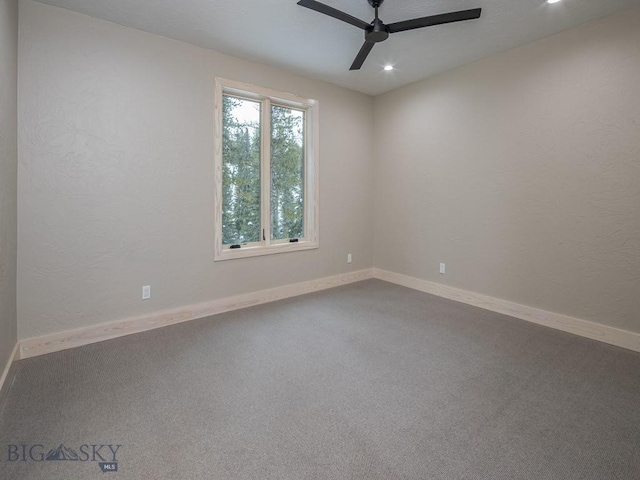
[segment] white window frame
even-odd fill
[[[218,77],[215,79],[214,118],[214,177],[214,261],[218,261],[313,249],[319,248],[319,238],[318,234],[319,216],[318,160],[319,156],[319,106],[317,100],[303,98],[290,94]],[[265,235],[262,241],[243,245],[239,248],[232,248],[223,245],[222,226],[222,210],[223,204],[222,191],[222,164],[223,94],[227,94],[262,102],[261,125],[263,133],[261,137],[261,222]],[[304,204],[305,236],[294,243],[284,240],[271,240],[270,197],[271,192],[270,163],[271,139],[269,122],[272,103],[305,111],[305,154],[304,177]]]

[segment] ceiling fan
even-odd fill
[[[375,9],[375,19],[370,23],[366,22],[334,8],[314,0],[300,0],[297,4],[353,25],[365,31],[365,41],[349,70],[359,70],[376,43],[386,40],[390,34],[419,28],[480,18],[482,8],[472,9],[418,18],[389,24],[385,24],[378,16],[378,9],[382,4],[384,0],[368,0],[369,4]]]

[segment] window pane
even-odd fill
[[[300,238],[304,237],[304,132],[305,124],[303,111],[273,105],[271,109],[271,238],[275,240]]]
[[[223,201],[222,223],[223,245],[239,244],[260,241],[261,223],[260,203],[261,199],[260,176],[260,121],[261,103],[226,95],[223,99],[222,179]]]

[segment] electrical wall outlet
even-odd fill
[[[441,274],[445,274],[445,263],[440,263],[439,273]]]
[[[142,298],[143,300],[147,300],[150,299],[151,296],[150,285],[148,285],[142,287]]]
[[[350,263],[348,264],[352,263],[352,255],[350,252],[347,256],[347,263]]]

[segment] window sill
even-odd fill
[[[306,241],[300,241],[302,242],[290,243],[282,243],[265,246],[242,247],[238,249],[222,249],[221,251],[217,251],[214,256],[214,261],[220,261],[261,256],[314,249],[320,248],[318,242]]]

